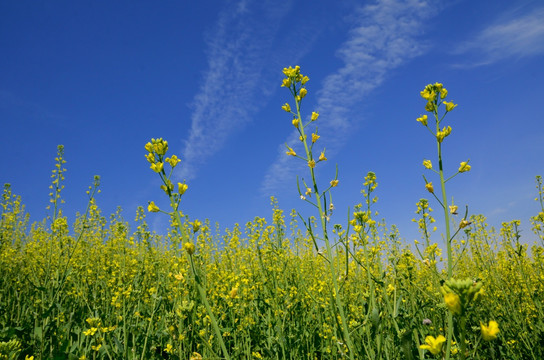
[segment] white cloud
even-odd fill
[[[500,21],[496,21],[484,29],[467,41],[456,48],[454,53],[468,55],[469,60],[458,66],[478,66],[490,64],[508,58],[521,58],[544,53],[544,8],[534,9],[529,13],[520,16],[512,14],[508,17],[502,17]]]
[[[291,8],[292,1],[286,2],[280,7],[273,1],[263,0],[259,1],[241,0],[226,8],[221,14],[214,30],[209,34],[207,44],[208,65],[203,77],[203,82],[193,102],[192,123],[188,138],[185,141],[182,153],[184,163],[177,177],[194,180],[198,168],[210,157],[222,148],[230,136],[237,132],[251,119],[251,115],[260,107],[265,105],[266,100],[272,93],[270,83],[277,80],[277,71],[273,71],[281,68],[279,64],[284,64],[285,52],[277,38],[281,25]],[[311,34],[308,26],[302,26],[301,31],[299,52],[296,56],[302,56],[309,48],[316,37],[315,31]]]
[[[388,71],[401,65],[406,61],[425,52],[426,48],[417,37],[422,31],[423,20],[431,15],[434,11],[430,4],[425,1],[413,0],[404,1],[394,0],[383,0],[356,10],[354,15],[355,25],[347,35],[347,39],[340,47],[337,54],[345,64],[325,79],[323,87],[318,93],[317,110],[324,118],[319,123],[319,131],[327,140],[327,153],[330,154],[343,145],[344,140],[349,134],[349,130],[352,125],[349,119],[350,109],[384,81]],[[285,146],[281,145],[276,160],[269,168],[263,182],[263,191],[270,192],[280,187],[282,183],[292,180],[295,169],[303,163],[285,155]],[[299,144],[297,133],[293,133],[285,141],[290,145]]]

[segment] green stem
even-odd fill
[[[213,329],[218,340],[224,356],[226,360],[230,360],[230,358],[221,333],[215,317],[212,311],[209,303],[207,299],[206,291],[196,271],[192,256],[191,254],[188,254],[188,257],[192,273],[195,279],[195,281],[199,295],[206,309],[212,325]],[[172,197],[170,197],[172,207],[174,210],[174,214],[177,227],[180,234],[183,238],[186,238],[185,233],[180,225],[182,224],[181,217]]]
[[[323,236],[325,244],[329,267],[332,279],[334,291],[333,295],[337,309],[341,317],[343,336],[348,348],[349,355],[351,360],[354,360],[354,349],[349,332],[348,326],[342,302],[340,297],[335,262],[333,259],[333,254],[328,237],[326,222],[326,214],[323,207],[316,180],[314,168],[310,167],[310,171],[320,219],[323,232]],[[307,162],[313,160],[311,149],[308,146],[300,111],[300,103],[295,96],[295,101],[297,110],[297,114],[299,121],[298,128],[302,138],[307,158]]]

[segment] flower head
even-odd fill
[[[314,143],[321,137],[315,133],[312,133],[312,143]]]
[[[442,351],[442,347],[446,339],[443,335],[439,335],[436,339],[432,336],[427,336],[425,339],[425,344],[420,345],[420,348],[423,349],[429,350],[433,355],[437,355],[438,354]]]
[[[296,156],[296,153],[291,147],[287,146],[288,152],[287,150],[286,154],[292,156]]]
[[[460,314],[462,309],[461,304],[460,296],[454,293],[449,292],[444,294],[444,300],[446,305],[451,312],[455,314]]]
[[[179,183],[178,181],[178,191],[180,195],[182,195],[187,191],[188,187],[188,185],[184,183]]]
[[[458,170],[460,173],[467,172],[471,170],[471,166],[467,163],[469,162],[461,162]]]
[[[423,166],[428,169],[432,169],[432,162],[429,160],[424,160],[423,162]]]
[[[424,115],[416,119],[417,121],[421,123],[425,126],[427,126],[428,122],[428,116],[426,115]]]
[[[319,115],[320,114],[316,112],[312,112],[311,119],[311,121],[316,121],[318,119]]]
[[[184,250],[187,251],[188,254],[191,255],[195,252],[195,246],[194,244],[190,242],[185,242],[183,246]]]
[[[324,161],[328,159],[325,156],[325,151],[321,152],[321,153],[318,159],[320,161]]]
[[[330,182],[331,187],[336,187],[338,185],[339,181],[340,180],[335,180],[337,179],[333,180]]]
[[[282,107],[283,110],[287,112],[291,112],[291,109],[289,104],[287,103],[285,103]]]
[[[315,160],[311,159],[313,160],[309,160],[308,162],[308,166],[312,169],[315,168],[315,164],[316,164]]]
[[[454,108],[458,106],[459,105],[452,103],[454,102],[447,102],[445,101],[443,102],[446,107],[446,111],[449,112],[453,110]]]
[[[488,326],[487,326],[482,323],[480,323],[482,336],[484,340],[489,341],[496,339],[499,332],[499,330],[498,323],[492,320],[493,321],[489,321]]]
[[[430,183],[426,183],[425,187],[430,193],[434,193],[434,188],[432,182],[428,182]]]
[[[150,201],[148,205],[148,211],[151,212],[159,212],[160,210],[158,206],[152,201]]]

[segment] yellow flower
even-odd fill
[[[452,111],[456,106],[457,108],[457,104],[455,104],[452,102],[447,102],[445,101],[443,102],[446,107],[446,111],[448,112]]]
[[[298,127],[299,121],[299,119],[297,118],[293,118],[292,122],[293,126]]]
[[[427,190],[431,193],[434,193],[434,188],[432,182],[430,182],[425,185],[425,186]]]
[[[321,153],[318,159],[320,161],[324,161],[328,159],[325,157],[324,151],[322,152]]]
[[[301,99],[303,99],[307,94],[307,89],[303,88],[301,90],[300,88],[299,97]]]
[[[449,205],[450,213],[453,215],[457,215],[457,211],[458,207],[457,205],[451,205],[450,207]]]
[[[423,166],[428,169],[432,169],[432,162],[429,160],[424,160],[423,162]]]
[[[466,220],[467,219],[463,219],[460,221],[459,228],[461,228],[462,229],[471,224],[472,223]]]
[[[499,330],[498,323],[492,320],[493,321],[489,321],[488,327],[482,323],[480,323],[482,336],[484,340],[489,341],[496,339],[499,332]]]
[[[320,136],[314,133],[312,133],[312,143],[315,143],[320,137]]]
[[[153,144],[148,142],[145,146],[145,149],[150,153],[154,152],[153,151]]]
[[[180,195],[182,195],[187,191],[188,187],[188,185],[184,183],[179,183],[178,181],[178,191]]]
[[[314,168],[316,163],[315,160],[311,159],[313,160],[308,161],[308,166],[312,169]]]
[[[291,84],[291,80],[288,78],[284,78],[286,79],[283,79],[281,87],[285,87],[289,88]]]
[[[444,88],[443,87],[440,91],[440,95],[441,99],[443,99],[447,97],[448,91]]]
[[[424,90],[420,92],[420,95],[425,99],[429,101],[430,101],[434,100],[435,94],[436,93],[432,90],[432,86],[428,85]]]
[[[158,206],[152,201],[150,203],[149,201],[148,208],[148,212],[159,212],[160,210]]]
[[[169,343],[168,343],[164,351],[167,353],[173,353],[174,351],[173,346]]]
[[[282,107],[283,110],[287,112],[291,112],[291,109],[289,104],[287,103],[285,103]]]
[[[235,287],[233,288],[232,288],[229,294],[229,296],[232,300],[233,299],[237,296],[238,289],[239,288]]]
[[[25,358],[25,360],[34,360],[34,356],[32,356],[26,355]]]
[[[150,168],[157,173],[160,173],[163,169],[164,164],[162,162],[158,162],[151,165]]]
[[[312,112],[311,119],[311,121],[316,121],[318,119],[319,115],[320,114],[316,112]]]
[[[201,222],[198,220],[195,220],[192,224],[194,234],[195,233],[199,230],[201,226]]]
[[[181,160],[175,155],[174,155],[170,158],[166,158],[165,161],[169,163],[172,167],[175,167]]]
[[[460,314],[462,309],[461,308],[461,301],[459,295],[450,292],[445,294],[444,295],[444,300],[446,305],[451,312],[455,314]]]
[[[332,180],[330,183],[331,187],[336,187],[338,185],[339,181],[335,179],[336,180]]]
[[[441,143],[445,137],[446,137],[451,133],[452,129],[449,125],[448,127],[444,127],[440,132],[439,130],[436,136],[439,143]]]
[[[190,242],[185,242],[183,246],[184,250],[190,255],[194,254],[195,250],[195,246],[194,244]]]
[[[433,112],[435,109],[435,103],[433,101],[429,101],[429,103],[428,101],[425,107],[425,110],[429,112]]]
[[[308,76],[304,76],[301,80],[301,84],[304,85],[308,80],[309,82],[309,78]]]
[[[193,353],[191,356],[189,360],[203,360],[202,355],[198,354],[200,353],[194,352]]]
[[[288,151],[287,150],[286,154],[292,156],[296,156],[296,152],[291,148],[288,146],[287,145]]]
[[[428,116],[426,115],[424,115],[416,119],[419,123],[420,122],[425,126],[427,126],[428,122]]]
[[[469,163],[467,162],[461,162],[458,170],[460,173],[467,172],[471,170],[471,166],[467,164]]]
[[[99,351],[100,347],[101,349],[101,344],[97,344],[99,345],[94,346],[96,345],[91,346],[92,350],[97,351]]]
[[[423,349],[429,350],[433,355],[437,355],[438,354],[442,351],[442,347],[446,339],[443,335],[439,335],[436,339],[432,336],[427,336],[425,339],[425,344],[420,345],[420,348]]]

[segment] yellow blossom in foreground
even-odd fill
[[[320,161],[324,161],[328,159],[325,157],[324,151],[322,152],[321,153],[318,159]]]
[[[422,349],[429,350],[433,355],[437,355],[438,354],[442,351],[442,347],[445,342],[446,342],[446,338],[442,335],[439,335],[436,339],[432,336],[427,336],[425,339],[425,344],[420,345],[421,350]]]
[[[312,112],[311,119],[311,121],[316,121],[318,119],[319,115],[320,114],[316,112]]]
[[[301,89],[300,90],[299,95],[299,99],[303,99],[307,94],[307,89],[303,88]]]
[[[482,323],[480,323],[482,336],[484,340],[489,341],[496,339],[499,332],[499,330],[498,323],[492,320],[493,321],[489,321],[488,327]]]
[[[312,133],[312,143],[315,143],[320,137],[320,136],[314,133]]]
[[[187,191],[188,187],[188,185],[184,183],[179,183],[178,181],[178,191],[180,195],[182,195]]]
[[[158,206],[152,201],[150,203],[149,201],[148,208],[148,212],[159,212],[160,210]]]
[[[443,87],[440,91],[440,95],[441,99],[443,99],[447,97],[448,91],[444,88]]]
[[[472,223],[466,220],[467,219],[462,219],[460,222],[459,227],[462,229],[471,224]]]
[[[166,158],[165,161],[169,163],[172,167],[174,167],[181,161],[176,155],[172,155],[172,157],[170,158]]]
[[[423,162],[423,166],[428,169],[432,169],[432,162],[429,160],[424,160]]]
[[[190,242],[185,242],[183,246],[184,250],[190,255],[194,254],[195,250],[195,246],[194,244]]]
[[[421,123],[425,126],[427,126],[428,122],[428,116],[426,115],[424,115],[416,119],[417,121]]]
[[[288,150],[286,153],[288,155],[292,156],[296,156],[296,152],[291,148],[287,146]]]
[[[292,122],[293,126],[298,127],[300,120],[297,118],[293,118]]]
[[[281,87],[285,87],[289,88],[291,84],[291,82],[289,78],[284,78],[286,79],[283,79]]]
[[[335,179],[336,180],[332,180],[330,183],[331,187],[336,187],[338,185],[339,181]]]
[[[192,224],[194,234],[195,233],[199,230],[201,226],[201,222],[198,220],[195,220]]]
[[[303,76],[303,78],[301,80],[301,84],[304,85],[308,80],[309,82],[309,77],[307,76]]]
[[[425,186],[427,190],[431,193],[434,193],[434,188],[432,182],[430,182],[425,185]]]
[[[287,112],[291,112],[291,109],[289,104],[287,103],[285,103],[282,107],[283,110]]]
[[[452,102],[447,102],[445,101],[443,102],[446,107],[446,111],[448,112],[452,111],[456,106],[457,108],[457,104],[455,104]]]
[[[420,95],[426,100],[430,101],[434,100],[436,94],[435,93],[432,89],[431,91],[431,87],[429,84],[424,90],[420,92]]]
[[[158,162],[151,165],[150,168],[157,173],[160,173],[163,169],[164,164],[162,162]]]
[[[313,160],[308,161],[308,166],[313,169],[314,168],[316,163],[315,160],[311,159]]]
[[[460,173],[467,172],[471,170],[471,166],[467,163],[469,162],[461,162],[458,170]]]
[[[451,205],[450,207],[449,205],[450,213],[453,215],[457,215],[458,206],[456,205]]]
[[[448,293],[444,294],[444,300],[446,305],[451,312],[455,314],[460,314],[462,309],[461,308],[461,301],[459,295],[449,292],[451,293]]]

